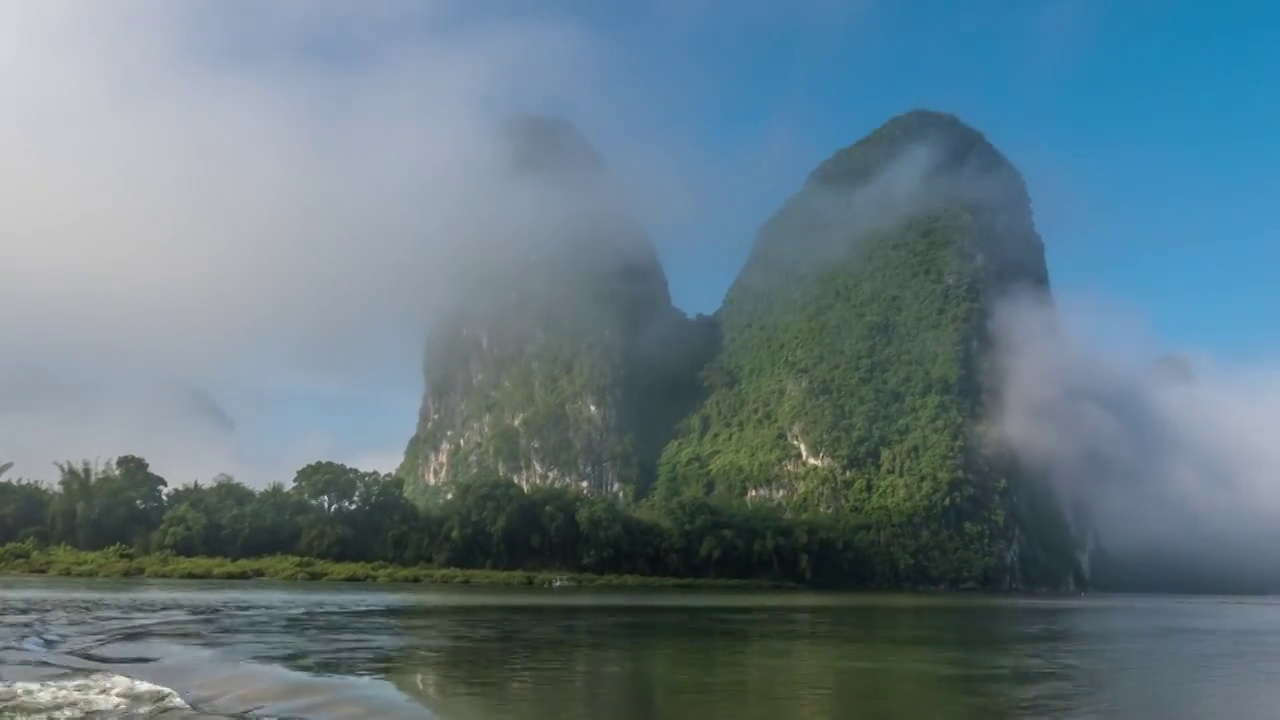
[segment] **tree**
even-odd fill
[[[103,474],[109,472],[109,465],[105,468],[85,460],[78,465],[71,462],[55,463],[60,475],[58,483],[60,492],[50,508],[51,520],[51,539],[56,542],[68,543],[84,549],[98,549],[104,546],[95,532],[94,519],[94,485]]]
[[[441,563],[462,567],[504,569],[519,567],[527,557],[535,514],[524,491],[513,481],[495,474],[487,474],[455,485],[452,496],[441,506],[442,524],[438,559]]]
[[[186,556],[195,556],[207,554],[206,539],[208,520],[204,513],[188,504],[184,503],[171,508],[165,515],[157,534],[157,544],[160,549]]]
[[[19,480],[0,482],[0,544],[28,539],[47,540],[47,520],[52,499],[49,489],[45,486],[35,482]]]
[[[354,504],[360,475],[360,471],[338,463],[325,461],[312,463],[304,467],[297,472],[293,481],[293,490],[327,515],[332,515],[340,509],[349,508]]]

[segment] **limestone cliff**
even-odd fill
[[[1050,487],[1017,465],[988,432],[988,410],[998,406],[992,310],[1008,292],[1049,293],[1044,252],[1021,175],[981,134],[950,115],[919,110],[895,118],[817,167],[800,190],[762,227],[749,258],[715,317],[689,321],[673,307],[655,250],[616,200],[593,189],[608,182],[604,165],[575,131],[560,123],[538,122],[514,132],[513,165],[541,184],[571,189],[556,202],[575,211],[510,264],[480,265],[453,309],[439,318],[427,348],[426,389],[420,420],[402,471],[418,491],[489,472],[510,476],[522,484],[573,485],[605,496],[651,497],[658,503],[697,495],[784,506],[789,513],[848,517],[852,541],[866,548],[865,571],[889,585],[1068,587],[1081,576],[1074,536]]]
[[[507,145],[513,176],[536,187],[546,201],[557,206],[554,223],[528,228],[529,236],[508,244],[501,256],[474,258],[467,284],[436,319],[426,351],[426,389],[417,430],[408,447],[402,471],[417,491],[488,470],[509,476],[525,486],[544,483],[575,486],[610,496],[644,494],[651,483],[656,459],[674,424],[697,395],[694,380],[698,358],[715,338],[705,323],[692,322],[672,306],[666,280],[654,249],[614,194],[608,191],[608,173],[601,159],[573,127],[552,118],[525,118],[507,128]]]

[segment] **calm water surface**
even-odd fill
[[[1280,718],[1280,602],[1258,599],[1097,596],[1061,600],[606,591],[551,589],[507,590],[247,583],[110,581],[0,578],[0,718],[362,718],[680,719],[971,718]]]

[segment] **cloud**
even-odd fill
[[[598,46],[582,26],[552,17],[486,14],[454,2],[120,2],[91,4],[53,0],[0,7],[0,90],[7,100],[0,116],[1,196],[0,321],[0,456],[17,460],[22,473],[41,475],[51,459],[136,452],[157,458],[156,467],[180,475],[242,469],[237,430],[173,398],[224,387],[243,397],[278,382],[338,384],[375,393],[393,379],[416,378],[426,316],[449,291],[455,268],[467,258],[504,254],[519,242],[547,235],[570,209],[547,192],[513,181],[494,128],[507,111],[552,107],[624,134],[626,123],[615,123],[597,66]],[[664,163],[655,159],[650,178],[663,174]],[[38,367],[41,381],[31,385],[29,369]]]
[[[512,181],[492,129],[509,109],[553,110],[574,117],[617,169],[650,228],[682,222],[716,202],[696,175],[711,170],[695,144],[654,119],[672,108],[648,101],[662,93],[619,87],[609,68],[615,52],[580,24],[545,12],[483,11],[457,0],[356,2],[286,0],[260,3],[46,0],[0,4],[0,199],[0,460],[16,460],[18,473],[46,477],[50,460],[141,453],[176,482],[228,471],[254,483],[283,479],[304,463],[324,456],[390,469],[413,417],[382,445],[351,446],[333,429],[301,433],[266,453],[245,447],[264,427],[268,396],[324,398],[328,409],[383,404],[416,392],[425,318],[454,289],[460,264],[550,236],[569,210],[556,196]],[[999,428],[1024,461],[1042,470],[1093,522],[1101,541],[1124,549],[1210,550],[1209,559],[1249,560],[1243,549],[1268,547],[1280,502],[1280,370],[1223,366],[1191,355],[1191,381],[1151,369],[1162,350],[1108,302],[1082,308],[1058,300],[1061,317],[1032,302],[1011,302],[997,317],[1005,370]],[[875,190],[880,210],[917,184],[930,153],[908,154]],[[693,35],[720,26],[712,3],[663,4]],[[838,5],[816,1],[795,15],[755,9],[734,19],[756,25],[803,21]],[[1087,31],[1088,13],[1062,1],[1044,22],[1046,31],[1062,32],[1065,16]],[[732,178],[720,177],[717,192],[733,197]]]
[[[1029,466],[1045,474],[1072,508],[1081,529],[1093,534],[1093,543],[1124,557],[1177,562],[1176,568],[1187,573],[1234,573],[1277,580],[1264,549],[1280,538],[1280,442],[1280,371],[1273,366],[1246,367],[1221,365],[1201,353],[1170,355],[1116,302],[1059,298],[1054,307],[1028,296],[1008,300],[995,316],[1003,377],[998,425],[1001,436]]]

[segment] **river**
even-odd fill
[[[495,589],[451,587],[0,578],[0,718],[373,718],[666,720],[880,718],[1276,718],[1280,701],[1280,603],[1269,599],[1100,596],[1060,599],[560,589]]]

